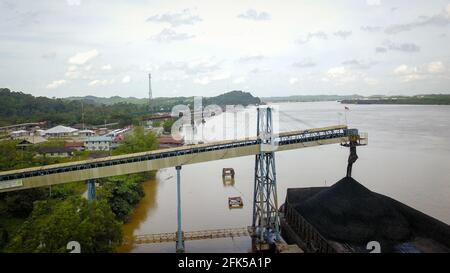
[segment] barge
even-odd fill
[[[290,244],[296,244],[307,253],[363,253],[376,252],[399,253],[450,253],[450,226],[438,220],[389,197],[370,191],[351,177],[346,177],[329,187],[295,188],[288,189],[285,202],[280,209],[281,231],[282,237]]]

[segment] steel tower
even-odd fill
[[[253,203],[253,219],[252,226],[255,245],[272,244],[281,239],[280,234],[280,221],[278,211],[278,206],[276,182],[275,159],[274,152],[276,148],[274,144],[272,114],[272,109],[268,107],[258,107],[257,112],[257,137],[261,144],[260,153],[256,155],[255,160],[254,200]]]

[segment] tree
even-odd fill
[[[165,121],[164,120],[163,126],[164,132],[169,133],[171,132],[171,129],[173,125],[175,122],[175,120],[173,119],[169,119]]]
[[[74,196],[64,201],[56,200],[36,201],[31,215],[14,236],[11,241],[6,250],[9,252],[31,252],[52,253],[57,252],[62,253],[69,252],[66,248],[68,242],[72,241],[76,241],[80,243],[82,252],[113,252],[116,246],[121,243],[122,237],[121,224],[116,220],[114,215],[105,200],[101,200],[89,202],[81,197]]]
[[[133,134],[125,137],[125,139],[119,147],[112,152],[116,155],[122,154],[133,153],[148,151],[156,149],[158,147],[158,143],[156,135],[152,132],[145,133],[144,128],[139,126],[134,128]]]
[[[107,201],[117,218],[122,222],[126,222],[134,207],[141,199],[145,194],[141,182],[146,178],[144,173],[141,174],[136,174],[106,178],[100,181],[101,185],[98,192],[98,198],[107,200]]]

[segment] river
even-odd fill
[[[347,105],[350,110],[345,110],[342,104],[335,102],[314,102],[310,103],[278,103],[273,120],[279,120],[279,131],[305,129],[345,123],[351,128],[356,128],[369,134],[369,145],[358,149],[359,160],[353,166],[353,177],[370,190],[389,196],[449,224],[450,224],[450,106],[384,105]],[[254,169],[254,156],[244,157],[183,166],[181,173],[183,227],[184,231],[239,227],[245,227],[251,224]],[[337,144],[276,153],[278,192],[280,203],[284,201],[287,188],[296,187],[329,186],[345,176],[348,149]],[[130,222],[124,225],[124,236],[176,231],[176,177],[175,168],[159,170],[155,179],[144,182],[145,196],[135,209]],[[250,238],[186,241],[186,252],[248,252],[251,248]],[[175,243],[163,243],[120,247],[119,252],[175,252]],[[249,133],[254,134],[256,118],[254,108],[247,109],[248,119],[237,120],[238,135]],[[207,120],[217,138],[223,138],[222,114]],[[221,175],[223,167],[233,167],[236,173],[234,185],[224,185]],[[244,203],[244,208],[229,210],[228,205],[229,196],[242,196]],[[226,129],[233,129],[233,119],[227,118]],[[243,122],[250,121],[250,130],[243,129]]]

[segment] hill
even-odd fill
[[[84,110],[84,120],[86,125],[97,125],[105,123],[117,122],[124,125],[138,122],[142,116],[152,114],[148,110],[148,100],[146,99],[113,97],[109,98],[101,98],[93,96],[65,98],[66,99],[53,99],[45,97],[35,97],[31,95],[20,92],[14,92],[5,88],[0,88],[0,101],[2,101],[2,107],[0,107],[0,126],[30,122],[48,121],[51,124],[59,124],[72,125],[82,123],[82,103]],[[246,106],[250,104],[257,104],[261,101],[249,93],[238,91],[233,91],[214,97],[204,98],[203,105],[212,104],[216,104],[220,106],[239,104]],[[175,97],[171,98],[155,98],[152,102],[152,112],[157,111],[171,111],[172,107],[176,105],[188,105],[192,107],[194,101],[193,97]]]

